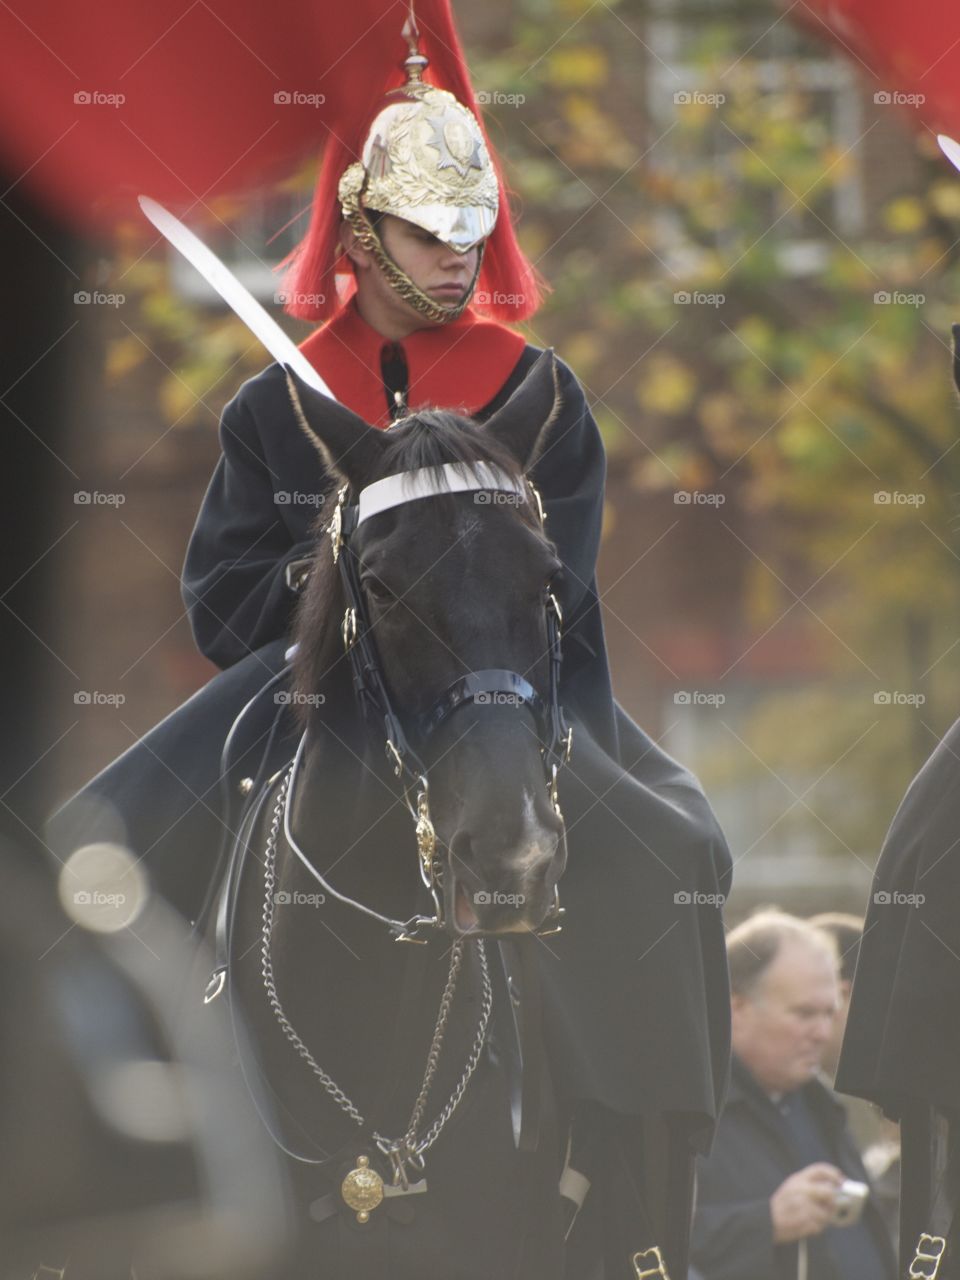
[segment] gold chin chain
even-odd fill
[[[374,1131],[371,1135],[379,1150],[391,1163],[394,1188],[410,1189],[410,1173],[423,1174],[425,1153],[434,1143],[460,1103],[479,1062],[485,1040],[492,1007],[492,987],[483,938],[475,938],[481,971],[482,1003],[478,1027],[465,1068],[448,1101],[425,1133],[418,1138],[428,1098],[438,1067],[443,1040],[463,959],[465,939],[460,937],[453,943],[447,981],[443,992],[422,1083],[405,1132],[401,1139],[392,1140]],[[272,957],[272,937],[277,904],[276,883],[277,842],[293,768],[292,764],[278,791],[271,827],[265,849],[265,892],[262,915],[261,946],[261,974],[268,1001],[284,1035],[343,1112],[362,1128],[365,1123],[364,1117],[335,1081],[321,1068],[288,1019],[278,997]],[[357,1221],[364,1224],[385,1195],[384,1180],[362,1155],[342,1183],[341,1194],[346,1204],[357,1213]]]
[[[361,186],[346,180],[350,172],[341,183],[340,195],[344,217],[354,231],[361,246],[370,252],[387,282],[404,301],[425,318],[434,322],[449,323],[459,318],[470,302],[479,277],[483,258],[484,244],[479,244],[476,269],[460,303],[450,306],[439,303],[424,293],[387,253],[375,229],[364,213],[359,203],[359,195],[363,180],[362,169],[356,176]]]

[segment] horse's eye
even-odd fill
[[[370,598],[380,603],[384,603],[393,599],[393,594],[389,587],[380,579],[371,573],[365,573],[361,579],[361,585]]]

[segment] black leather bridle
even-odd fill
[[[429,813],[428,771],[420,753],[433,733],[464,705],[507,702],[528,707],[534,716],[551,803],[562,822],[557,792],[557,772],[569,759],[572,748],[572,729],[567,725],[559,699],[562,613],[554,592],[546,587],[543,600],[549,653],[549,687],[545,699],[518,673],[504,669],[488,669],[466,673],[450,684],[427,710],[406,727],[392,704],[373,635],[366,598],[360,579],[361,565],[353,540],[359,521],[359,502],[348,502],[348,487],[339,490],[337,505],[328,530],[346,601],[341,631],[359,706],[367,721],[384,731],[387,756],[403,786],[404,801],[416,824],[421,876],[433,899],[436,918],[417,917],[420,926],[445,927],[441,886],[442,870],[434,859],[435,837]],[[562,913],[556,891],[552,910],[537,932],[543,934],[558,932]],[[539,494],[528,484],[542,527],[544,516]],[[418,940],[407,930],[402,940]]]

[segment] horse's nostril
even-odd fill
[[[549,879],[561,850],[559,833],[542,828],[532,837],[526,831],[521,839],[499,839],[485,831],[479,833],[462,829],[455,834],[450,844],[452,869],[457,881],[464,886],[472,900],[481,906],[487,905],[493,892],[515,895],[526,886],[534,886]]]

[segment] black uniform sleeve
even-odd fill
[[[562,398],[560,414],[547,437],[543,451],[532,469],[531,478],[541,493],[547,513],[546,531],[555,544],[564,567],[561,600],[566,622],[572,623],[577,614],[591,603],[595,593],[594,583],[602,522],[606,462],[601,436],[577,379],[566,365],[559,361],[559,381]]]
[[[313,538],[294,543],[273,499],[278,486],[265,461],[255,422],[242,391],[224,408],[220,428],[222,454],[209,485],[188,547],[182,581],[182,594],[197,645],[203,654],[224,669],[268,642],[281,638],[289,627],[295,597],[284,581],[287,563],[310,555],[315,545]]]

